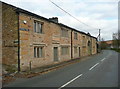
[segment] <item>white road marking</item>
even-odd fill
[[[66,86],[75,80],[83,75],[84,74],[81,74],[79,75],[68,82],[63,85],[59,88],[57,89],[60,89]]]
[[[100,63],[97,63],[88,70],[91,70]]]
[[[104,58],[100,61],[103,61],[107,58]]]

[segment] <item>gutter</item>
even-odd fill
[[[17,13],[18,15],[18,73],[19,73],[21,69],[20,68],[20,38],[19,25],[19,13]]]

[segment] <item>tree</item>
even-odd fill
[[[113,33],[113,44],[112,44],[114,48],[120,48],[120,31],[116,32],[118,33]]]

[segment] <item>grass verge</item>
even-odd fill
[[[120,53],[120,48],[112,48],[110,49]]]

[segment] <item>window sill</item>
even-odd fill
[[[61,38],[67,38],[68,39],[70,37],[65,37],[61,36]]]
[[[77,40],[79,39],[75,39],[73,40]]]
[[[35,58],[34,56],[34,59],[44,59],[44,57]]]
[[[63,56],[69,56],[69,54],[63,54],[65,55],[60,55]]]
[[[42,33],[34,32],[36,34],[41,34],[41,35],[46,33]]]

